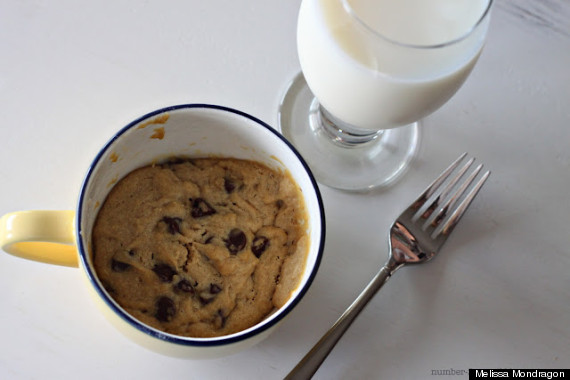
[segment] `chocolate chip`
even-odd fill
[[[195,290],[190,281],[183,279],[176,285],[176,290],[178,290],[182,292],[190,294],[194,294]]]
[[[278,209],[280,209],[284,206],[285,202],[282,200],[280,199],[276,201],[275,204]]]
[[[208,216],[216,213],[216,210],[210,205],[202,198],[197,198],[192,201],[192,208],[191,213],[192,217],[197,218]]]
[[[112,259],[111,263],[111,267],[114,272],[123,272],[129,269],[131,266],[130,264],[113,259]]]
[[[110,285],[107,281],[101,280],[101,282],[103,286],[109,293],[113,294],[117,294],[117,293],[113,286]]]
[[[263,236],[258,236],[253,239],[251,250],[252,248],[252,253],[258,258],[261,256],[264,251],[268,248],[269,244],[269,239]]]
[[[210,286],[210,293],[213,294],[217,294],[221,292],[222,290],[222,289],[219,285],[212,283]]]
[[[215,297],[216,296],[206,292],[202,292],[199,297],[199,299],[202,304],[202,305],[206,305],[210,303],[214,300]]]
[[[226,246],[230,252],[230,253],[234,255],[238,253],[239,251],[243,250],[247,243],[247,239],[245,233],[239,229],[235,228],[230,231],[230,232],[226,241]]]
[[[169,232],[174,235],[175,234],[180,234],[181,232],[180,228],[180,224],[183,220],[181,218],[173,217],[165,217],[161,220],[167,225],[168,229]]]
[[[167,264],[156,264],[153,269],[153,270],[157,275],[162,282],[172,282],[174,275],[177,274],[176,270]]]
[[[162,296],[157,300],[155,305],[156,307],[155,317],[158,321],[163,322],[170,322],[176,313],[176,308],[173,300],[166,296]]]
[[[225,178],[224,181],[224,186],[225,190],[228,194],[232,193],[235,189],[236,187],[234,181],[228,178]]]
[[[212,302],[216,297],[216,295],[222,291],[222,289],[219,285],[212,283],[210,285],[209,291],[202,291],[198,297],[202,305],[206,305]]]
[[[216,322],[217,328],[222,328],[225,326],[227,318],[224,313],[222,309],[218,309],[216,317]]]

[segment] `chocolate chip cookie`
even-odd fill
[[[160,330],[181,336],[206,337],[226,335],[249,328],[286,303],[292,292],[299,284],[307,253],[306,213],[298,186],[289,175],[256,162],[225,158],[180,159],[136,169],[116,184],[101,207],[93,231],[93,254],[97,275],[109,294],[130,314],[141,321]]]

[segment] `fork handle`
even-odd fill
[[[390,277],[399,267],[390,259],[375,276],[355,300],[334,324],[312,348],[289,374],[285,378],[285,380],[303,380],[310,379],[315,373],[339,340],[355,319],[380,288],[385,284]]]

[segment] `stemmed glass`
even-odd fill
[[[297,48],[302,71],[291,83],[281,102],[279,112],[279,126],[282,133],[303,155],[320,183],[343,190],[358,191],[391,184],[404,173],[420,144],[420,120],[435,111],[450,99],[462,85],[472,70],[482,50],[489,22],[492,0],[303,0],[299,12],[297,31]]]

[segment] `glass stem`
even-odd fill
[[[384,130],[374,131],[358,128],[337,118],[320,105],[315,97],[310,107],[309,112],[310,126],[315,133],[323,133],[329,137],[335,144],[348,148],[358,147],[375,140],[383,134]]]

